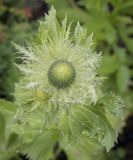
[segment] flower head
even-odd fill
[[[25,86],[23,83],[23,87],[27,88],[29,86],[31,91],[38,89],[45,93],[49,95],[49,103],[64,105],[94,103],[96,102],[97,98],[97,88],[101,79],[97,75],[96,70],[100,60],[100,54],[96,54],[91,48],[92,42],[92,35],[88,37],[86,35],[86,30],[81,27],[79,23],[77,25],[73,36],[71,36],[70,31],[70,24],[67,28],[67,21],[66,17],[60,26],[56,18],[56,13],[54,9],[52,9],[49,14],[46,18],[46,21],[41,23],[39,31],[36,36],[33,40],[31,44],[29,44],[27,50],[17,45],[16,44],[16,48],[21,52],[21,57],[24,61],[24,63],[18,66],[21,71],[25,74]]]

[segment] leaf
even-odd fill
[[[133,52],[133,44],[132,46],[133,41],[132,36],[133,32],[133,28],[132,25],[133,27],[133,22],[132,21],[129,23],[125,23],[118,26],[118,30],[120,35],[120,37],[126,46],[128,50],[132,55]]]
[[[98,159],[99,155],[101,158],[103,155],[103,147],[93,139],[92,139],[85,135],[82,135],[82,136],[78,138],[78,142],[72,149],[71,147],[65,150],[65,151],[67,154],[69,160],[91,160]]]
[[[0,112],[0,148],[0,150],[2,146],[1,145],[4,145],[1,143],[5,143],[3,142],[5,138],[5,137],[4,133],[5,135],[5,124],[6,126],[5,121],[3,114]]]
[[[10,102],[4,100],[0,100],[0,160],[5,160],[10,159],[14,156],[16,155],[16,147],[13,142],[15,142],[15,136],[13,136],[13,134],[10,135],[11,132],[10,131],[9,124],[10,126],[12,116],[14,115],[15,106]],[[7,139],[9,139],[8,144],[7,143]]]
[[[118,59],[117,59],[116,55],[111,55],[113,56],[109,55],[107,55],[103,56],[103,57],[100,68],[99,70],[101,71],[99,72],[105,75],[108,75],[116,72],[119,67]]]
[[[130,78],[129,71],[128,67],[124,65],[122,65],[119,69],[116,76],[116,80],[118,89],[120,93],[126,92],[128,90],[129,78]]]
[[[75,142],[78,138],[84,131],[87,132],[88,136],[92,138],[93,138],[99,142],[104,146],[105,146],[108,151],[114,144],[114,143],[116,140],[117,135],[115,131],[108,120],[104,115],[104,113],[100,111],[97,107],[89,108],[88,108],[84,106],[77,105],[73,107],[72,107],[70,112],[68,116],[66,113],[62,114],[62,117],[59,123],[59,126],[64,139],[67,140],[69,144],[72,140],[73,141]],[[65,138],[66,135],[66,139]],[[64,143],[65,145],[65,142]]]
[[[19,140],[17,138],[18,136],[14,133],[10,135],[8,140],[8,144],[6,144],[4,143],[5,146],[3,151],[0,150],[0,160],[7,160],[11,159],[17,155],[18,153],[17,152],[19,147],[20,149],[21,142],[16,140]]]
[[[58,134],[57,130],[47,130],[49,131],[43,130],[41,134],[39,134],[34,138],[32,142],[24,146],[25,153],[29,155],[29,157],[33,160],[48,160],[53,157],[52,153],[52,149],[55,144],[58,140]]]
[[[124,104],[122,98],[120,96],[116,96],[115,94],[111,92],[111,93],[105,95],[101,98],[100,103],[102,103],[102,104],[104,108],[107,113],[110,112],[110,113],[118,118],[121,118],[119,119],[123,118],[124,112]]]
[[[0,153],[0,160],[8,160],[16,156],[17,152],[16,154],[16,151],[11,149],[12,150],[1,152]]]
[[[114,49],[115,49],[115,53],[117,56],[121,64],[126,63],[127,59],[126,49],[125,48],[121,48],[116,46]]]
[[[115,142],[116,142],[117,138],[117,134],[118,135],[114,128],[112,126],[108,119],[107,119],[105,115],[101,109],[101,106],[100,108],[98,107],[99,108],[94,107],[93,110],[93,111],[99,115],[99,118],[103,121],[105,126],[103,126],[105,130],[104,129],[104,134],[101,140],[101,144],[106,147],[107,152],[108,151],[113,147]]]
[[[12,102],[7,101],[2,99],[0,99],[0,111],[7,114],[12,114],[16,111],[16,107],[14,103]]]
[[[119,5],[117,7],[117,12],[121,12],[119,13],[123,12],[126,12],[131,9],[132,9],[133,5],[133,1],[131,0],[127,0],[129,1],[124,2],[126,1],[120,1],[115,4]]]
[[[16,107],[14,103],[12,102],[11,102],[4,100],[0,99],[0,110],[4,115],[5,119],[7,123],[12,121],[10,120],[13,119],[13,118],[16,113]]]
[[[117,138],[117,134],[112,127],[112,129],[110,128],[106,128],[108,129],[103,139],[102,140],[102,144],[106,147],[107,151],[108,152],[114,145],[114,141],[115,143]]]
[[[18,140],[18,135],[16,133],[12,133],[12,135],[11,133],[8,139],[7,146],[7,148],[13,147]]]

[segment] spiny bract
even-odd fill
[[[23,77],[16,86],[15,92],[16,102],[18,106],[18,111],[16,115],[18,122],[27,120],[31,125],[36,125],[42,131],[52,130],[56,130],[59,135],[58,140],[62,145],[74,140],[74,142],[78,141],[78,143],[82,142],[82,138],[83,136],[94,139],[104,145],[108,150],[112,147],[117,136],[117,134],[111,121],[108,117],[112,117],[117,119],[116,107],[118,107],[118,113],[123,107],[122,101],[117,102],[117,98],[113,102],[113,97],[110,104],[107,99],[102,93],[100,87],[103,78],[99,76],[97,69],[102,56],[92,51],[92,35],[87,38],[86,30],[81,27],[79,23],[77,25],[73,34],[70,31],[71,25],[67,25],[67,18],[65,18],[60,25],[56,18],[56,11],[52,8],[46,17],[44,22],[41,21],[38,33],[36,35],[27,46],[27,49],[16,44],[14,44],[19,53],[23,63],[17,65],[20,70],[23,74]],[[30,117],[29,121],[26,117]],[[115,103],[119,106],[113,105]],[[100,97],[98,93],[101,93]]]
[[[96,70],[99,64],[101,58],[101,54],[97,54],[91,49],[92,41],[92,35],[88,37],[86,35],[86,30],[81,27],[78,22],[75,30],[74,35],[70,35],[70,24],[67,28],[67,21],[66,17],[60,26],[56,18],[56,14],[54,9],[52,9],[47,17],[45,22],[41,22],[39,31],[34,39],[31,44],[28,45],[27,49],[26,49],[15,44],[15,46],[21,54],[22,64],[18,65],[18,67],[25,75],[24,79],[19,82],[19,89],[16,84],[16,100],[18,100],[18,104],[21,105],[32,101],[33,104],[31,109],[38,108],[41,102],[39,96],[43,99],[44,95],[48,97],[48,101],[49,105],[53,104],[54,105],[58,104],[64,106],[76,104],[87,104],[96,103],[97,99],[97,89],[101,81],[99,76],[97,76],[97,72]],[[19,101],[23,96],[28,98],[25,100]]]

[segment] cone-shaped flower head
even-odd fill
[[[58,89],[63,89],[67,87],[71,87],[69,86],[74,82],[75,76],[76,74],[75,69],[69,61],[65,60],[58,60],[54,62],[50,67],[48,73],[48,79],[51,84]]]

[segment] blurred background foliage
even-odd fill
[[[33,20],[35,20],[42,15],[44,15],[44,11],[48,11],[46,9],[48,8],[41,6],[41,2],[43,5],[44,3],[40,1],[40,3],[39,3],[32,1],[30,3],[23,0],[18,1],[16,0],[3,0],[1,1],[0,2],[0,96],[1,98],[5,98],[9,100],[13,100],[13,95],[12,95],[14,87],[14,82],[18,79],[18,75],[17,70],[13,64],[13,62],[15,62],[17,55],[15,55],[15,51],[12,46],[11,41],[13,41],[23,45],[30,36],[34,34],[34,32],[36,29],[37,23]],[[37,14],[39,9],[39,13],[38,15],[34,12],[37,12]]]
[[[14,84],[18,79],[19,75],[18,71],[13,64],[16,61],[18,61],[17,54],[11,44],[11,41],[24,45],[29,38],[33,35],[36,30],[38,25],[37,20],[44,17],[44,13],[47,13],[49,8],[52,6],[57,10],[57,15],[59,19],[63,19],[66,14],[70,23],[72,20],[72,28],[79,21],[83,26],[87,28],[87,35],[94,33],[94,47],[98,52],[102,51],[103,57],[99,71],[103,75],[107,78],[103,87],[107,91],[112,91],[120,95],[124,99],[127,110],[127,117],[126,124],[124,128],[121,132],[119,136],[118,143],[109,153],[101,153],[101,156],[98,156],[99,160],[133,160],[133,154],[132,152],[133,148],[133,118],[132,114],[133,110],[133,0],[64,0],[5,0],[1,0],[0,3],[0,97],[9,100],[13,100],[13,96]],[[0,150],[2,150],[2,144],[7,145],[11,136],[11,143],[13,140],[13,145],[11,145],[11,153],[15,153],[11,157],[15,155],[16,159],[24,158],[25,156],[18,155],[14,150],[16,143],[14,143],[17,137],[13,132],[13,135],[9,135],[7,141],[0,144]],[[1,122],[0,129],[0,133],[5,128],[7,120],[4,118],[4,114],[1,107],[0,112],[0,118]],[[63,150],[56,160],[67,160],[66,156],[62,156],[65,154]]]

